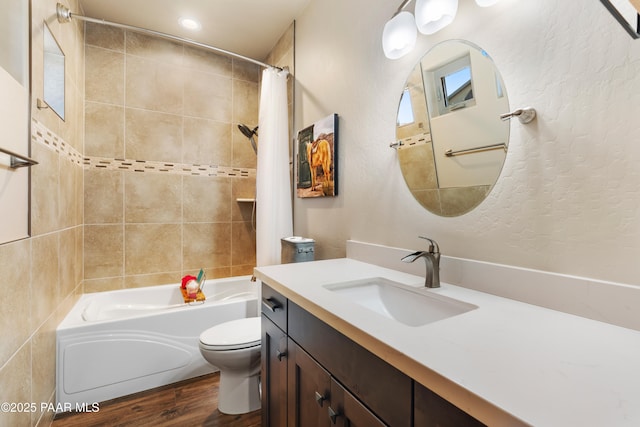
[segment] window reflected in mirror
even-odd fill
[[[503,98],[504,96],[504,92],[501,79],[499,75],[496,72],[495,76],[496,92],[497,99],[498,98]]]
[[[474,98],[470,55],[463,56],[465,57],[455,59],[428,73],[426,77],[435,79],[434,86],[436,89],[439,114],[446,114],[455,110],[475,105]]]
[[[470,67],[465,67],[448,75],[447,75],[442,78],[442,87],[445,97],[445,105],[450,108],[456,105],[459,105],[465,101],[473,99],[473,91],[471,85],[471,72]]]
[[[397,119],[397,126],[404,126],[415,122],[412,104],[411,95],[409,88],[407,86],[404,90],[400,100]]]

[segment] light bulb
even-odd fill
[[[450,24],[454,19],[456,15],[458,7],[458,0],[417,0],[415,7],[415,19],[418,30],[423,34],[432,34],[440,30]]]
[[[409,12],[404,11],[397,14],[386,23],[383,30],[382,43],[385,56],[390,59],[397,59],[409,53],[415,46],[417,35],[417,31],[413,15]]]
[[[182,27],[183,27],[190,30],[200,30],[201,28],[201,24],[197,21],[195,19],[183,17],[178,20]]]

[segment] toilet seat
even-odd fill
[[[214,326],[204,331],[200,336],[200,347],[206,350],[215,351],[236,350],[259,346],[261,343],[261,321],[260,317],[252,317],[227,322]]]

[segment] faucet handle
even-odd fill
[[[431,253],[439,253],[439,247],[437,243],[432,239],[424,236],[417,236],[420,238],[428,241],[429,243],[429,247],[428,251]]]

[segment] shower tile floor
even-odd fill
[[[224,415],[217,410],[218,398],[219,372],[204,376],[101,403],[98,412],[65,414],[60,415],[52,422],[52,427],[82,427],[103,426],[107,427],[124,426],[151,426],[158,427],[162,426],[249,427],[256,427],[261,425],[261,410],[241,415]]]

